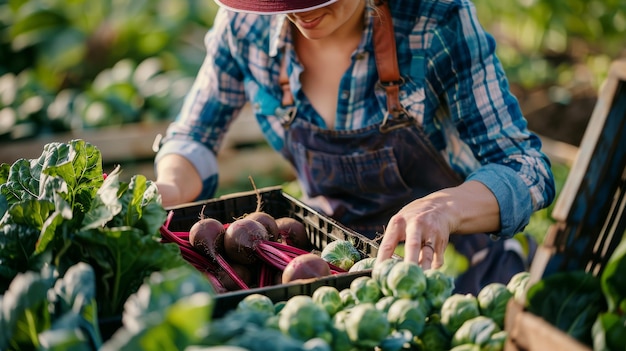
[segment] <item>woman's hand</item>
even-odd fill
[[[450,234],[466,234],[498,231],[500,224],[500,216],[498,203],[492,192],[481,183],[474,181],[468,181],[457,187],[440,190],[422,198],[413,201],[404,207],[390,219],[378,251],[377,262],[380,262],[392,256],[398,244],[404,242],[405,260],[419,264],[423,269],[438,268],[444,264],[444,252],[448,242]]]
[[[202,181],[194,166],[184,157],[175,154],[171,154],[162,158],[157,165],[157,179],[155,183],[161,196],[162,204],[164,207],[168,207],[192,201],[196,199],[202,190]]]

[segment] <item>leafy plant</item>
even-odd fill
[[[64,276],[60,276],[55,267],[46,267],[39,272],[30,271],[18,274],[4,295],[0,296],[0,323],[3,327],[0,333],[0,349],[27,350],[44,348],[53,349],[89,350],[100,347],[102,340],[98,326],[95,278],[94,271],[86,263],[78,263],[67,270]]]
[[[591,329],[599,313],[606,310],[606,302],[601,289],[600,279],[586,272],[578,270],[574,271],[564,271],[556,273],[544,278],[529,288],[527,292],[527,310],[532,313],[543,318],[549,323],[576,339],[588,345],[592,343]]]
[[[177,244],[161,244],[159,228],[165,221],[166,213],[161,204],[156,185],[141,175],[133,176],[128,184],[119,180],[120,168],[116,168],[104,179],[101,155],[96,147],[82,140],[74,140],[67,143],[51,143],[46,145],[41,156],[33,160],[20,159],[12,165],[4,164],[0,166],[0,290],[5,292],[13,278],[20,272],[39,271],[49,264],[57,267],[62,274],[78,262],[85,262],[91,265],[96,273],[97,281],[99,312],[101,316],[119,315],[126,298],[138,289],[144,278],[152,272],[180,266],[187,263],[181,257]]]
[[[578,69],[585,66],[590,74],[583,79],[590,79],[591,85],[597,88],[606,77],[608,62],[618,57],[625,43],[623,34],[626,29],[626,3],[619,0],[592,0],[588,1],[576,0],[565,3],[553,0],[521,0],[505,2],[494,0],[475,0],[478,14],[484,25],[497,36],[498,46],[498,53],[511,80],[526,88],[555,85],[566,85],[570,86],[581,83],[581,77],[576,77]]]
[[[182,98],[203,59],[202,37],[212,23],[216,7],[215,3],[198,0],[121,1],[105,0],[92,1],[38,0],[0,2],[0,118],[0,139],[11,140],[58,132],[172,118],[180,106]]]

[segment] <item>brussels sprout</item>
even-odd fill
[[[373,278],[366,276],[361,276],[356,278],[352,281],[350,285],[350,289],[354,296],[357,304],[368,302],[374,303],[378,301],[382,295],[378,284]]]
[[[475,317],[480,316],[480,311],[476,297],[470,294],[453,294],[444,302],[441,308],[441,323],[446,329],[450,335],[453,335],[464,322]]]
[[[321,258],[334,265],[347,271],[353,266],[355,262],[361,260],[361,254],[351,242],[346,240],[336,240],[327,244],[321,252]]]
[[[313,291],[312,298],[314,302],[322,307],[327,311],[330,316],[332,316],[343,307],[342,299],[339,292],[335,287],[329,286],[322,286]]]
[[[525,294],[528,283],[530,279],[530,273],[525,271],[515,274],[509,281],[506,286],[509,291],[513,294],[515,299],[519,301],[524,301]]]
[[[480,346],[473,344],[462,344],[464,345],[460,345],[456,346],[449,350],[450,351],[481,351],[481,350]]]
[[[305,342],[302,346],[302,350],[305,351],[333,351],[333,350],[327,341],[321,338],[314,338]]]
[[[454,278],[445,274],[441,271],[436,269],[429,269],[424,271],[427,282],[427,288],[425,292],[425,296],[430,302],[433,308],[440,309],[446,299],[451,296],[455,287]]]
[[[277,314],[273,315],[272,315],[267,318],[265,322],[264,327],[271,329],[280,330],[278,323],[279,319],[279,315],[275,315]]]
[[[275,308],[273,303],[271,299],[267,296],[258,293],[254,293],[247,296],[238,303],[237,307],[237,311],[254,311],[266,313],[271,315],[275,315]]]
[[[390,331],[390,326],[385,314],[377,309],[373,303],[360,303],[351,308],[345,319],[345,325],[348,337],[355,346],[366,348],[373,348],[380,344],[388,335]]]
[[[476,297],[480,308],[481,314],[494,320],[502,330],[504,327],[504,322],[505,314],[508,302],[513,295],[504,284],[495,282],[487,285],[481,289]]]
[[[371,269],[373,269],[376,259],[375,257],[368,257],[355,262],[354,264],[349,270],[349,272],[354,272],[366,270]]]
[[[488,317],[484,316],[478,316],[464,322],[458,330],[454,334],[451,343],[452,347],[464,344],[473,344],[481,346],[486,344],[491,339],[492,335],[500,331],[501,331],[495,321]]]
[[[438,351],[446,351],[450,349],[451,338],[446,331],[438,319],[436,320],[429,318],[425,326],[423,332],[419,336],[417,342],[420,347],[419,350]]]
[[[389,308],[398,298],[397,298],[393,296],[385,296],[381,298],[375,303],[376,308],[386,313],[388,312]]]
[[[331,329],[332,337],[332,341],[331,345],[333,351],[351,351],[355,348],[348,336],[346,329],[345,320],[349,314],[349,310],[344,309],[337,312],[333,317],[331,322],[332,326]]]
[[[406,261],[402,261],[397,263],[390,269],[386,280],[387,282],[387,286],[394,296],[401,298],[416,298],[424,293],[426,289],[427,280],[423,270],[420,266],[412,262]]]
[[[391,332],[379,345],[375,350],[386,351],[398,351],[405,350],[407,345],[412,341],[413,337],[412,333],[407,330],[397,330]]]
[[[418,302],[404,298],[400,298],[391,304],[387,313],[387,318],[392,329],[399,330],[408,330],[414,335],[418,335],[422,333],[426,322],[426,315],[420,307]]]
[[[397,263],[402,261],[396,258],[390,258],[375,264],[372,270],[371,276],[379,285],[381,292],[386,296],[392,296],[393,294],[389,289],[387,285],[387,277],[391,269]]]
[[[296,339],[304,341],[317,337],[321,337],[330,340],[330,334],[329,329],[331,319],[325,309],[315,303],[310,296],[302,295],[297,295],[288,300],[279,315],[279,328],[283,333],[291,336]]]
[[[356,304],[356,300],[354,294],[350,289],[351,288],[346,288],[339,291],[342,302],[343,308],[351,307],[352,306]]]
[[[502,329],[501,331],[494,333],[488,341],[481,347],[481,351],[500,351],[504,350],[505,343],[508,336],[508,332]]]

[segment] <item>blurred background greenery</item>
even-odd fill
[[[63,133],[140,123],[164,123],[174,118],[204,56],[203,37],[212,24],[216,6],[212,0],[0,0],[0,149],[10,143]],[[607,73],[611,61],[624,56],[626,37],[626,2],[622,0],[474,0],[478,15],[485,28],[496,37],[498,54],[509,77],[512,88],[529,120],[529,127],[542,135],[575,145],[579,142],[594,104],[596,94]],[[258,187],[286,182],[288,189],[294,189],[289,179],[285,179],[285,172],[279,171],[255,178]],[[548,209],[536,215],[529,227],[538,236],[542,236],[551,221]],[[219,190],[226,193],[251,189],[247,173]],[[569,165],[554,163],[559,189],[567,174]]]
[[[216,6],[212,0],[0,0],[0,141],[15,140],[64,131],[93,128],[128,123],[161,121],[173,118],[203,56],[203,35],[212,24]],[[547,93],[549,101],[567,105],[578,91],[596,91],[606,75],[609,62],[623,54],[626,37],[626,3],[622,0],[475,0],[478,15],[486,28],[497,38],[498,52],[515,92],[523,99],[527,93],[541,89]]]

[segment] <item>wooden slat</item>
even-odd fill
[[[608,77],[600,93],[587,128],[583,136],[578,153],[567,179],[552,212],[552,217],[558,221],[565,221],[570,211],[591,160],[594,151],[605,124],[616,90],[620,81],[626,81],[626,61],[614,61],[610,68]]]
[[[506,314],[505,329],[509,334],[505,346],[504,351],[544,351],[548,350],[587,351],[591,351],[591,349],[545,321],[541,318],[523,310],[523,306],[514,300],[510,300],[507,306]]]

